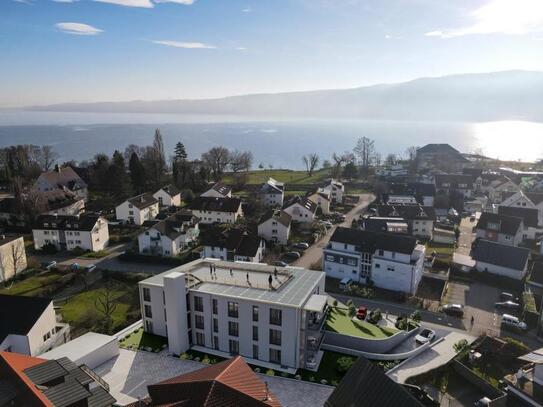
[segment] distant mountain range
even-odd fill
[[[255,94],[212,99],[81,103],[74,103],[27,107],[27,110],[38,111],[74,112],[210,114],[252,116],[258,117],[345,118],[396,120],[453,121],[527,120],[532,121],[543,121],[543,72],[515,71],[454,75],[434,78],[422,78],[403,83],[368,86],[351,89],[310,91],[270,94]]]

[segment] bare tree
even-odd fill
[[[375,152],[375,145],[374,141],[366,137],[360,137],[357,142],[355,147],[354,147],[353,151],[359,160],[361,166],[363,170],[367,170],[374,160]]]
[[[409,168],[409,172],[414,173],[416,170],[417,162],[416,157],[417,159],[417,150],[420,148],[417,146],[411,146],[406,149],[406,151]]]
[[[385,159],[385,164],[391,166],[397,164],[398,160],[397,156],[395,154],[391,153],[387,155]]]
[[[306,167],[307,175],[312,176],[314,171],[317,166],[319,162],[319,156],[315,153],[311,153],[302,157],[302,160]]]
[[[230,153],[228,149],[222,146],[218,146],[212,148],[206,152],[202,154],[202,160],[211,169],[214,179],[218,181],[229,163],[230,159]]]
[[[353,161],[354,158],[352,153],[346,152],[341,155],[334,153],[333,154],[332,158],[334,162],[334,166],[332,171],[332,175],[334,178],[338,178],[341,176],[342,172],[342,166],[347,163],[351,161]]]
[[[41,148],[41,160],[40,164],[41,168],[45,171],[47,171],[51,170],[57,160],[58,160],[59,156],[53,149],[53,147],[49,145],[43,145]]]
[[[240,171],[247,171],[252,167],[253,157],[252,152],[248,151],[242,151],[236,150],[229,153],[229,164],[232,171],[236,173]]]
[[[111,332],[113,319],[112,317],[117,307],[117,304],[112,284],[109,280],[102,289],[100,289],[95,300],[95,308],[104,318],[104,328],[105,332],[109,334]]]
[[[24,241],[22,244],[16,239],[11,246],[10,255],[10,260],[13,267],[14,276],[17,275],[19,268],[26,268],[26,255],[24,245]]]

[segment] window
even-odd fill
[[[219,340],[218,336],[213,336],[213,348],[216,350],[220,349],[219,348]]]
[[[213,332],[218,332],[218,319],[214,318],[213,319]]]
[[[144,313],[145,317],[150,318],[152,318],[152,309],[150,305],[144,305]]]
[[[281,331],[272,329],[271,329],[269,331],[269,343],[273,345],[276,345],[281,346]]]
[[[270,318],[269,323],[273,325],[276,325],[281,326],[282,324],[282,312],[280,309],[276,309],[270,308]]]
[[[259,352],[258,345],[253,345],[253,359],[258,359],[259,357]]]
[[[196,332],[196,344],[199,346],[205,346],[205,339],[204,334],[200,332]]]
[[[204,329],[204,317],[200,315],[195,315],[195,327],[198,329]]]
[[[344,249],[347,250],[348,248],[348,244],[344,244]]]
[[[235,355],[239,353],[239,342],[236,340],[229,339],[229,351],[230,353]]]
[[[376,263],[375,266],[376,269],[378,269],[382,266],[378,263]]]
[[[194,307],[195,311],[202,312],[203,312],[203,301],[202,297],[196,296],[194,296]]]
[[[43,340],[44,342],[48,340],[51,336],[51,333],[49,332],[43,336]]]
[[[269,351],[269,362],[274,363],[280,364],[281,362],[281,351],[277,349],[274,349],[270,348]]]
[[[151,301],[151,297],[150,290],[149,288],[143,288],[143,297],[144,301],[150,302]]]
[[[252,309],[252,320],[253,322],[257,322],[259,319],[259,311],[258,306],[253,306]]]
[[[237,337],[239,336],[239,325],[237,322],[229,321],[228,324],[228,331],[230,336],[234,336]]]
[[[218,306],[217,299],[213,299],[212,302],[212,310],[213,314],[217,315],[218,313]]]
[[[252,338],[254,341],[258,341],[258,326],[253,326],[252,329]]]
[[[146,320],[145,323],[145,332],[153,334],[153,325],[152,321]]]
[[[379,256],[384,256],[384,250],[379,250],[378,253]]]
[[[329,261],[334,262],[335,259],[333,255],[326,255],[326,261]]]
[[[238,303],[234,302],[228,302],[228,316],[234,318],[238,318],[239,314]]]

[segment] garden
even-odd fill
[[[374,317],[376,318],[375,324],[370,322],[359,320],[355,318],[352,308],[336,306],[337,307],[331,307],[328,315],[326,321],[325,329],[334,332],[345,335],[369,339],[383,339],[391,336],[400,331],[396,328],[379,326],[377,324],[381,318]],[[367,318],[371,320],[372,316],[371,315]]]
[[[119,346],[122,348],[132,350],[140,350],[151,351],[157,353],[166,348],[167,346],[167,339],[163,337],[146,333],[143,328],[144,327],[140,327],[135,330],[119,340]]]

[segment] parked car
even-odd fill
[[[519,301],[518,297],[515,297],[512,293],[506,292],[501,292],[499,296],[500,301],[510,301],[517,302]]]
[[[506,329],[510,329],[520,331],[526,331],[527,329],[527,325],[516,317],[508,314],[503,314],[502,316],[501,323],[501,327]]]
[[[45,270],[49,270],[57,266],[57,262],[53,260],[54,261],[45,262],[41,263],[41,268]]]
[[[520,304],[512,301],[506,301],[502,302],[498,302],[494,304],[496,308],[514,310],[518,310],[521,308]]]
[[[80,265],[77,263],[73,263],[70,265],[70,269],[73,270],[78,270],[80,269]]]
[[[435,337],[435,331],[431,330],[432,329],[425,328],[417,335],[416,335],[415,339],[417,343],[424,344],[432,341]]]
[[[86,272],[91,272],[95,270],[96,269],[96,265],[92,264],[90,264],[86,266],[85,269]]]
[[[475,402],[475,407],[486,407],[490,406],[491,400],[491,399],[487,397],[484,397]]]
[[[286,267],[289,265],[286,262],[282,261],[275,261],[271,264],[278,267]]]
[[[333,227],[333,224],[329,221],[320,221],[320,224],[324,226],[324,227],[328,229]]]
[[[442,310],[445,314],[452,316],[458,317],[462,317],[464,314],[464,307],[460,304],[447,304],[443,305]]]
[[[309,248],[309,244],[304,242],[301,242],[294,244],[292,247],[296,249],[303,250],[305,250]]]
[[[346,291],[353,283],[353,280],[347,276],[340,281],[339,286],[340,290]]]
[[[361,320],[365,320],[367,315],[367,308],[364,306],[359,306],[359,308],[357,310],[356,317]]]
[[[284,254],[285,259],[286,258],[288,258],[296,260],[300,258],[301,256],[301,254],[299,252],[295,251],[291,251]]]

